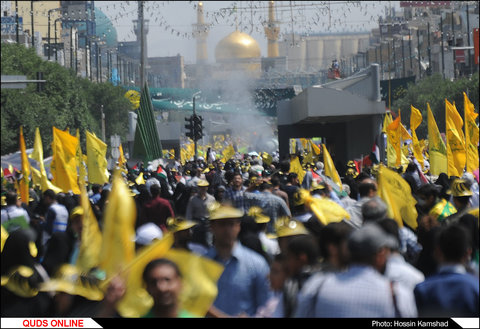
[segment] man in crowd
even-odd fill
[[[241,227],[240,223],[244,212],[231,206],[221,206],[211,213],[210,220],[211,230],[213,234],[213,247],[207,252],[206,256],[222,264],[225,268],[217,283],[218,289],[218,294],[208,315],[217,317],[230,316],[238,316],[244,314],[251,316],[255,315],[259,308],[265,305],[271,294],[268,278],[269,268],[268,264],[262,256],[240,244],[237,239]]]

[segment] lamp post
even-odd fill
[[[55,44],[55,60],[57,63],[58,59],[58,49],[57,32],[57,21],[61,21],[61,18],[56,18],[54,22],[54,28]]]
[[[50,34],[51,30],[50,26],[51,26],[50,22],[51,18],[51,12],[60,10],[60,8],[56,8],[48,10],[48,45],[48,60],[50,60],[51,47],[51,43],[50,42],[51,36]],[[56,23],[56,20],[55,21]]]

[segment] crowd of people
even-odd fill
[[[414,228],[388,217],[388,205],[379,197],[375,165],[359,171],[350,161],[342,177],[341,190],[324,174],[322,161],[304,164],[304,178],[291,171],[290,159],[267,161],[255,153],[239,155],[225,162],[213,159],[164,163],[155,168],[141,163],[123,170],[123,177],[136,204],[135,243],[138,251],[171,232],[176,235],[173,246],[217,262],[225,268],[217,282],[218,294],[204,317],[386,317],[479,317],[479,217],[478,213],[479,199],[478,176],[466,172],[462,177],[427,176],[428,182],[419,180],[416,165],[398,168],[398,172],[410,185],[416,204],[418,227]],[[81,236],[83,209],[78,195],[31,188],[29,205],[20,202],[15,185],[16,176],[2,177],[1,317],[64,316],[120,317],[116,306],[129,287],[118,277],[102,290],[101,283],[105,278],[100,268],[93,268],[86,274],[75,268]],[[180,304],[183,274],[173,260],[158,258],[147,264],[143,273],[145,289],[155,302],[145,317],[194,317]],[[323,224],[305,200],[305,190],[311,197],[332,200],[349,214],[342,220]],[[88,184],[89,201],[101,231],[112,184]]]

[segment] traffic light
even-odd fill
[[[196,141],[202,139],[203,135],[203,117],[202,117],[198,115],[194,115],[193,117],[194,131],[194,140]]]
[[[194,129],[193,116],[189,116],[191,117],[187,117],[186,116],[185,121],[189,122],[185,125],[186,131],[186,136],[194,140]]]

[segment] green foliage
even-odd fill
[[[479,108],[479,74],[475,73],[470,79],[463,78],[452,81],[445,79],[439,74],[432,75],[421,80],[414,84],[409,84],[407,90],[402,90],[403,96],[392,101],[392,110],[396,111],[401,110],[402,123],[409,129],[410,124],[410,119],[411,105],[418,109],[422,113],[423,121],[416,131],[418,138],[422,139],[427,137],[427,103],[429,103],[439,128],[440,132],[445,132],[445,99],[452,103],[455,102],[456,107],[460,115],[464,118],[464,105],[463,92],[466,92],[470,100],[474,105],[477,113]]]
[[[71,134],[75,134],[79,128],[84,151],[85,141],[85,129],[95,133],[101,137],[101,120],[100,105],[104,104],[106,127],[107,145],[111,135],[118,134],[125,140],[128,129],[128,112],[130,108],[130,102],[123,96],[125,91],[120,87],[116,87],[109,83],[93,83],[88,80],[77,76],[73,70],[67,69],[56,63],[44,61],[30,48],[15,44],[2,44],[1,51],[1,75],[26,75],[28,79],[36,79],[36,72],[43,72],[43,77],[46,81],[42,92],[37,92],[35,84],[27,84],[27,89],[3,89],[1,95],[1,154],[5,154],[18,151],[18,135],[20,125],[24,126],[24,135],[27,148],[33,147],[35,128],[39,126],[46,158],[51,153],[52,125],[63,130],[68,128]]]

